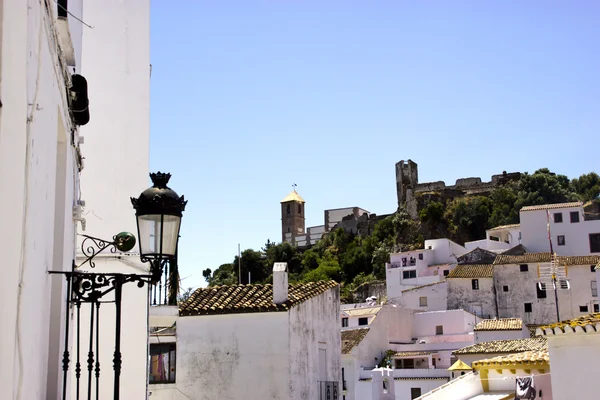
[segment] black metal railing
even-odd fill
[[[179,276],[177,266],[177,261],[163,261],[163,272],[159,280],[155,284],[151,286],[150,301],[150,306],[169,305],[177,305],[177,294],[179,287]]]
[[[319,395],[319,400],[339,400],[339,382],[335,381],[318,381]]]

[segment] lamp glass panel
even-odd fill
[[[142,255],[157,257],[162,254],[162,258],[174,256],[176,251],[179,229],[181,218],[177,216],[156,214],[138,216],[138,222],[140,249]],[[161,250],[161,243],[162,245],[162,253]]]

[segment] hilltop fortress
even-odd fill
[[[480,177],[459,178],[454,185],[448,186],[442,181],[422,183],[418,183],[418,168],[417,164],[411,160],[406,161],[402,160],[395,164],[398,207],[404,206],[412,218],[418,218],[418,211],[425,202],[468,196],[476,194],[481,195],[488,195],[495,188],[511,181],[516,181],[520,179],[521,173],[517,172],[509,173],[505,171],[501,174],[493,175],[491,181],[484,183]]]

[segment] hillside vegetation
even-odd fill
[[[486,229],[496,226],[519,223],[519,210],[524,206],[575,201],[597,201],[600,194],[600,177],[594,172],[569,180],[566,176],[553,173],[544,167],[532,174],[523,174],[520,180],[494,189],[489,196],[472,196],[428,202],[419,210],[419,220],[412,220],[404,209],[400,208],[393,214],[377,222],[371,234],[363,237],[348,233],[341,229],[335,229],[309,249],[301,250],[287,243],[275,243],[268,241],[261,250],[248,249],[241,252],[241,267],[242,283],[248,283],[249,271],[252,283],[268,283],[272,281],[271,270],[274,262],[287,262],[290,282],[313,281],[332,279],[342,283],[343,294],[347,294],[362,283],[378,279],[385,279],[385,266],[391,252],[422,248],[424,240],[447,237],[459,243],[484,238]],[[207,269],[202,272],[210,286],[236,284],[238,280],[238,256],[229,263],[223,264],[215,270]]]

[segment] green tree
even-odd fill
[[[431,224],[437,224],[443,222],[444,210],[444,204],[437,201],[433,201],[427,205],[419,211],[419,217],[421,221]]]
[[[210,268],[208,268],[204,270],[203,269],[202,274],[205,279],[207,283],[210,283],[211,276],[212,272]]]
[[[581,175],[579,178],[575,178],[571,180],[570,184],[572,191],[576,193],[580,196],[582,201],[588,201],[596,199],[600,196],[600,176],[594,172],[589,173]]]
[[[517,198],[515,204],[517,211],[525,206],[547,204],[560,203],[569,201],[578,200],[579,196],[570,191],[569,180],[566,176],[553,173],[546,168],[542,168],[530,175],[526,173],[522,175],[517,186]]]
[[[492,209],[492,202],[489,198],[481,196],[458,198],[449,203],[445,215],[446,218],[449,222],[450,231],[455,235],[455,238],[462,242],[476,240],[485,237],[485,232],[488,227],[488,222]]]
[[[216,269],[213,273],[211,280],[210,278],[209,286],[232,285],[238,283],[237,278],[237,274],[234,274],[233,269],[233,265],[229,263],[223,264]]]
[[[492,211],[489,220],[489,226],[492,227],[516,223],[519,223],[519,211],[516,207],[517,193],[514,185],[507,185],[500,187],[493,190],[490,195],[490,199],[492,202]]]
[[[315,269],[306,273],[303,279],[306,282],[313,282],[325,280],[334,280],[341,283],[341,270],[340,266],[338,262],[335,258],[327,258],[329,259],[322,260],[318,267]]]

